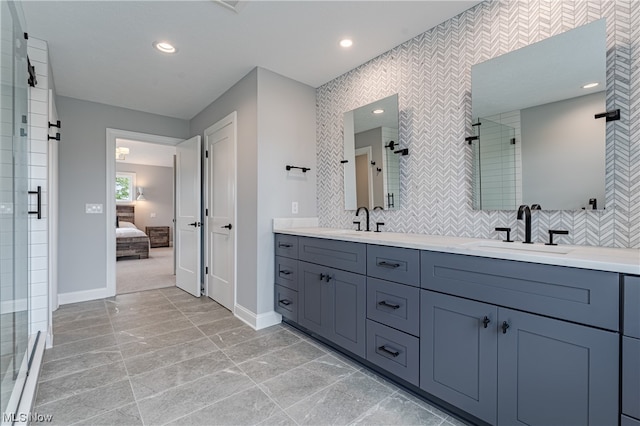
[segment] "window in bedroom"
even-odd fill
[[[135,185],[136,173],[120,172],[116,172],[115,193],[116,203],[134,203]]]

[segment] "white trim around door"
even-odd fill
[[[114,227],[116,219],[115,206],[115,157],[116,139],[127,139],[143,142],[174,146],[183,141],[184,139],[142,133],[109,128],[106,128],[106,198],[105,209],[106,231],[106,297],[116,296],[116,241]]]

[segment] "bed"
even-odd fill
[[[142,231],[135,226],[135,207],[128,205],[118,205],[116,208],[116,260],[127,259],[144,259],[149,257],[149,253],[150,241],[148,236]]]

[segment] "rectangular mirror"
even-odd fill
[[[605,118],[595,119],[595,115],[606,111],[606,22],[601,19],[542,41],[472,66],[472,118],[476,139],[470,142],[473,153],[473,208],[485,210],[513,210],[522,204],[537,205],[546,210],[604,209],[605,187]]]
[[[379,206],[387,211],[399,208],[400,177],[399,168],[399,154],[393,153],[398,146],[398,96],[396,94],[345,113],[344,118],[344,178],[345,210],[354,210],[362,206],[372,209]]]

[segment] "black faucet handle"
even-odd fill
[[[565,230],[551,230],[551,229],[548,231],[549,235],[549,242],[544,244],[547,245],[553,246],[557,245],[557,244],[553,242],[553,235],[568,235],[569,233],[569,231]]]
[[[375,232],[381,232],[379,228],[380,226],[384,226],[386,224],[383,222],[376,222],[376,228]]]
[[[361,222],[357,221],[352,221],[354,222],[352,223],[357,225],[357,231],[361,231]]]
[[[497,227],[496,226],[495,231],[502,232],[506,232],[506,239],[502,241],[504,242],[512,242],[514,241],[510,239],[510,235],[511,229],[510,227]]]

